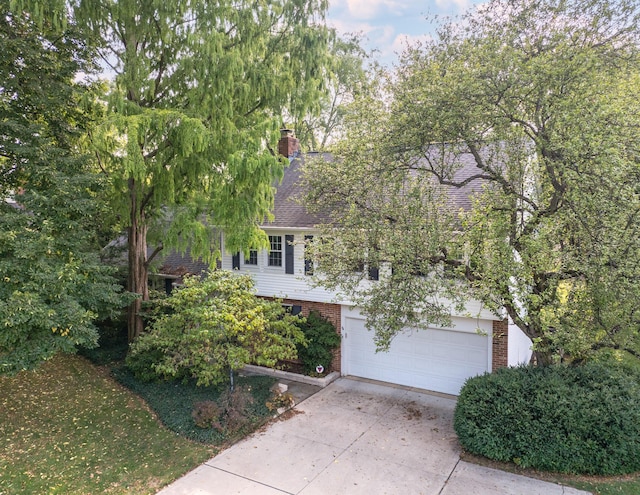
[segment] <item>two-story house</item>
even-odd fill
[[[290,166],[286,169],[282,183],[278,186],[275,198],[274,220],[261,226],[269,237],[270,249],[246,253],[223,253],[220,268],[251,274],[254,278],[258,296],[280,298],[296,313],[308,314],[312,310],[316,310],[332,322],[342,337],[342,345],[331,366],[343,375],[350,375],[457,395],[466,378],[529,360],[531,343],[518,328],[481,307],[479,302],[469,301],[466,313],[474,317],[452,314],[452,328],[408,329],[394,339],[389,352],[376,352],[372,332],[367,330],[364,317],[347,297],[337,295],[310,283],[312,264],[305,257],[305,239],[317,234],[315,227],[322,219],[309,214],[296,199],[302,164],[309,156],[298,152],[298,142],[291,131],[283,130],[278,152],[290,159]]]

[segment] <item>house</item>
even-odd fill
[[[483,308],[479,302],[469,301],[466,314],[475,315],[471,317],[452,313],[452,328],[433,328],[426,331],[409,329],[395,338],[389,351],[377,353],[372,333],[367,330],[364,317],[351,301],[310,283],[311,265],[305,257],[305,240],[317,234],[316,227],[323,219],[307,213],[304,207],[295,200],[302,164],[308,155],[300,154],[297,140],[289,130],[283,130],[278,152],[291,160],[276,194],[275,199],[274,220],[261,226],[269,237],[270,249],[245,253],[223,253],[220,268],[251,274],[254,279],[258,296],[280,298],[295,311],[307,315],[312,309],[317,311],[332,322],[342,337],[342,344],[333,361],[332,368],[342,374],[372,379],[457,395],[466,378],[503,367],[529,361],[531,341],[514,325]]]

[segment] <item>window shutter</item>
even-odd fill
[[[294,244],[293,246],[294,239],[294,235],[285,235],[285,274],[294,274]]]
[[[173,287],[173,280],[169,278],[165,278],[164,280],[165,284],[165,291],[167,295],[170,295],[172,291]]]
[[[232,269],[237,270],[241,269],[240,268],[240,253],[238,252],[234,254],[232,258]]]
[[[307,275],[313,275],[313,263],[311,259],[306,255],[306,246],[305,244],[305,249],[304,270],[304,274]],[[313,239],[313,235],[305,235],[305,241],[308,242],[312,240]]]

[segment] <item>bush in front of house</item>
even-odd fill
[[[298,358],[302,362],[303,369],[306,374],[312,374],[316,372],[316,368],[319,364],[327,371],[329,371],[333,357],[333,351],[340,346],[341,340],[333,324],[328,320],[315,311],[311,311],[305,322],[297,324],[304,334],[306,344],[298,344],[297,350]]]
[[[296,346],[304,341],[304,336],[297,326],[298,318],[287,313],[280,302],[258,298],[255,294],[253,279],[247,275],[238,275],[222,270],[214,270],[203,279],[196,277],[185,278],[183,287],[175,291],[165,300],[166,311],[154,320],[149,330],[141,335],[131,346],[126,361],[127,366],[141,380],[158,378],[169,379],[195,378],[198,385],[207,386],[230,382],[231,373],[250,363],[266,366],[275,366],[279,360],[296,359]]]
[[[595,363],[590,363],[578,366],[559,365],[542,367],[527,366],[501,369],[494,373],[468,379],[459,396],[454,417],[454,428],[464,449],[471,453],[500,461],[513,462],[522,467],[565,473],[607,475],[632,473],[640,470],[640,375],[619,367]]]

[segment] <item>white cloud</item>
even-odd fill
[[[379,61],[386,65],[397,59],[397,54],[402,53],[406,47],[408,41],[412,45],[415,41],[429,39],[429,33],[433,34],[435,25],[424,18],[434,14],[445,15],[453,15],[458,14],[483,0],[330,0],[330,6],[328,14],[328,23],[342,33],[362,33],[366,38],[364,45],[367,50],[377,49]]]
[[[423,3],[417,0],[332,0],[330,9],[341,12],[355,20],[371,20],[390,15],[396,17],[402,16],[402,14],[414,4],[418,5]]]
[[[435,0],[435,4],[440,8],[444,10],[457,10],[462,11],[468,9],[473,3],[469,0]]]
[[[407,47],[412,46],[416,46],[417,44],[426,42],[431,40],[432,36],[429,34],[416,35],[402,34],[398,34],[395,38],[390,48],[395,53],[402,53]]]
[[[388,46],[381,51],[382,58],[387,59],[397,59],[397,56],[401,54],[410,46],[415,46],[422,42],[426,42],[432,39],[432,36],[428,34],[416,35],[398,34]]]

